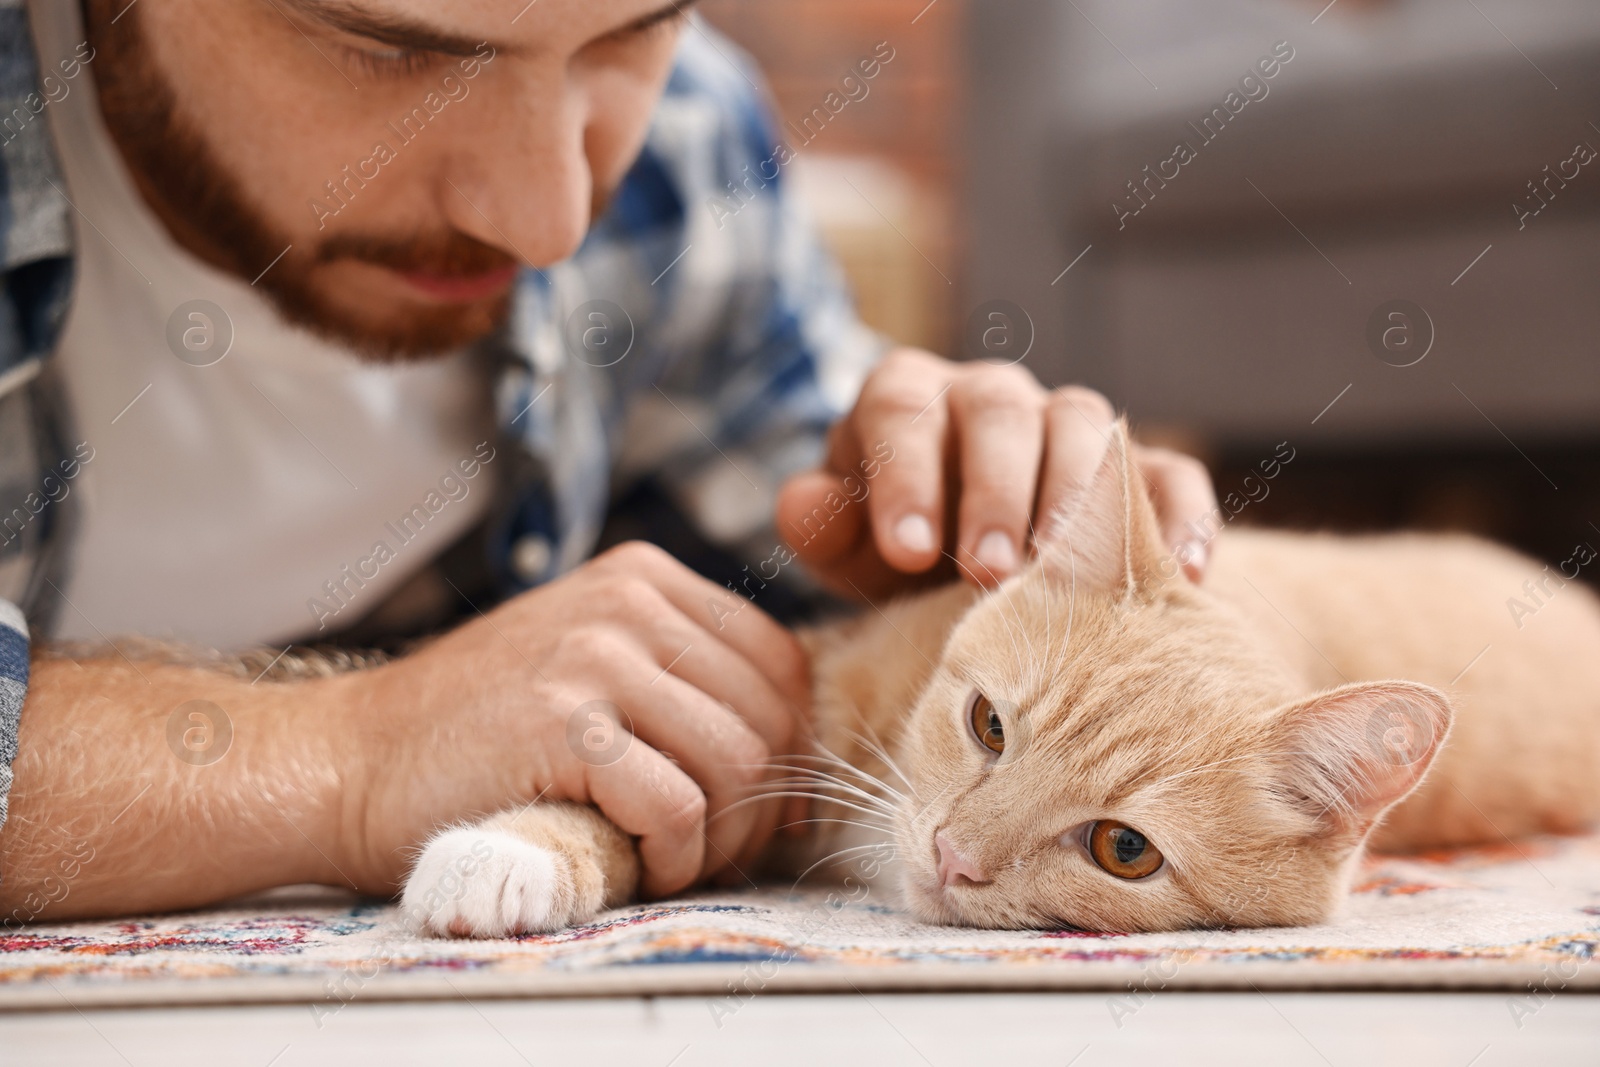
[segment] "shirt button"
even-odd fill
[[[512,568],[519,578],[530,584],[537,584],[545,578],[553,558],[553,548],[549,539],[543,535],[529,534],[516,539],[512,547],[511,560]]]

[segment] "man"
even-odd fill
[[[796,212],[783,173],[749,177],[776,140],[747,66],[726,41],[663,0],[82,0],[2,2],[5,297],[0,333],[0,805],[1,915],[18,922],[198,905],[267,886],[311,881],[392,893],[415,846],[439,826],[541,796],[591,802],[639,841],[647,893],[665,894],[744,862],[772,830],[774,812],[730,805],[800,738],[808,671],[797,643],[760,605],[802,567],[827,589],[861,600],[957,571],[990,586],[1019,568],[1034,530],[1099,462],[1111,409],[1087,390],[1045,391],[1024,371],[890,350],[856,323],[835,274]],[[1178,456],[1142,455],[1174,542],[1211,501],[1203,471]],[[341,637],[349,645],[435,631],[469,620],[385,665],[339,672],[276,650]],[[683,539],[723,581],[708,580],[662,550],[631,542],[593,558],[608,512],[632,499],[635,525]],[[582,731],[624,717],[631,741],[596,759]],[[180,647],[269,651],[230,671]],[[735,215],[708,209],[733,188],[747,201]]]

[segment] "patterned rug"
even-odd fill
[[[1343,917],[1328,926],[1101,936],[1073,932],[1000,932],[921,926],[857,888],[705,894],[663,904],[628,907],[563,933],[486,943],[416,939],[403,928],[392,905],[306,889],[280,891],[225,909],[122,921],[32,926],[0,932],[0,1009],[162,1003],[304,1001],[321,1020],[354,999],[695,993],[714,997],[711,1010],[730,1013],[761,992],[887,989],[1103,989],[1117,991],[1135,1005],[1149,992],[1179,988],[1496,988],[1542,997],[1558,990],[1600,986],[1600,834],[1409,858],[1368,861]]]

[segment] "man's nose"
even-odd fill
[[[990,880],[981,867],[956,848],[942,831],[935,835],[935,844],[938,856],[937,870],[941,885],[945,886],[989,884]]]
[[[490,109],[486,98],[482,122],[462,126],[450,146],[455,150],[448,182],[436,189],[444,214],[456,230],[513,254],[538,268],[569,258],[579,247],[590,226],[594,187],[586,147],[585,112],[570,100],[558,96],[532,116],[521,108]],[[485,130],[495,131],[485,148]]]

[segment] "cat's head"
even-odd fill
[[[974,605],[952,632],[932,677],[916,703],[902,749],[914,792],[897,819],[905,906],[926,921],[990,927],[1074,927],[1092,930],[1154,930],[1201,926],[1291,925],[1320,921],[1339,906],[1363,842],[1379,818],[1418,784],[1450,728],[1447,698],[1430,687],[1399,681],[1345,685],[1307,698],[1285,664],[1252,637],[1236,608],[1186,578],[1164,549],[1145,488],[1128,458],[1126,428],[1119,423],[1102,468],[1044,538],[1039,560]]]

